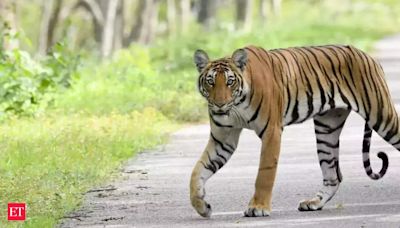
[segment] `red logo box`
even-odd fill
[[[26,204],[24,203],[8,203],[8,220],[11,221],[24,221],[26,218]]]

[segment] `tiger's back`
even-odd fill
[[[382,121],[373,119],[380,118],[378,113],[383,110],[391,115],[387,117],[396,116],[384,77],[383,71],[380,65],[370,56],[364,52],[351,46],[337,45],[328,45],[326,46],[315,46],[268,50],[251,46],[246,48],[251,56],[253,54],[255,59],[260,59],[260,56],[267,55],[263,60],[269,62],[271,74],[274,75],[274,82],[280,88],[282,99],[284,125],[289,125],[295,123],[300,123],[312,117],[316,114],[321,113],[334,108],[343,108],[352,109],[358,113],[364,118],[376,122]],[[258,76],[264,77],[260,73]]]

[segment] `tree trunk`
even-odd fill
[[[145,17],[144,15],[146,10],[147,2],[148,1],[139,0],[139,5],[137,6],[135,14],[136,16],[135,22],[130,32],[128,37],[125,39],[124,43],[124,47],[128,47],[134,40],[137,40],[140,35],[144,22]],[[149,0],[151,1],[153,0]]]
[[[122,47],[123,45],[124,13],[123,15],[124,0],[80,0],[78,4],[75,8],[82,6],[90,12],[92,16],[94,31],[94,35],[96,42],[98,42],[101,48],[101,56],[106,57],[110,55],[113,51]]]
[[[190,0],[180,0],[180,29],[181,33],[187,33],[188,27],[190,20]]]
[[[271,0],[272,7],[274,15],[279,16],[281,11],[281,0]]]
[[[99,2],[95,0],[80,0],[76,6],[74,8],[76,9],[80,7],[83,7],[91,13],[92,17],[94,31],[94,35],[96,42],[101,43],[102,39],[103,29],[105,18],[105,14],[102,9]]]
[[[266,0],[259,0],[259,14],[261,22],[264,26],[265,23],[267,23],[267,4]]]
[[[47,53],[54,42],[54,33],[56,26],[58,22],[59,16],[62,6],[62,0],[47,0],[49,1],[44,1],[42,7],[42,16],[40,29],[38,51],[40,52],[38,53],[43,55]]]
[[[237,23],[237,27],[238,29],[243,28],[243,30],[247,32],[251,30],[252,24],[252,14],[253,4],[253,0],[237,0],[236,19]]]
[[[102,57],[107,57],[112,53],[113,49],[114,40],[115,22],[116,15],[119,3],[119,0],[110,0],[108,3],[106,18],[103,29],[102,36],[102,44],[101,53]]]
[[[17,32],[17,15],[16,13],[17,9],[17,5],[16,1],[10,0],[0,0],[0,44],[2,49],[7,50],[11,50],[15,49],[19,47],[19,43],[17,37],[16,38]]]
[[[143,44],[147,44],[153,40],[155,34],[158,21],[158,16],[159,0],[140,0],[136,12],[137,17],[132,29],[129,35],[125,40],[124,45],[125,47],[129,46],[132,42],[136,41]]]
[[[206,29],[210,29],[211,25],[214,23],[216,12],[216,4],[217,0],[200,0],[199,11],[198,15],[197,20],[199,23],[203,24]]]
[[[170,36],[175,33],[176,29],[176,11],[175,0],[167,0],[167,16],[168,28],[168,32],[169,36]]]
[[[115,0],[95,0],[101,12],[102,12],[104,24],[98,26],[98,28],[96,28],[96,34],[95,32],[96,38],[98,43],[102,46],[103,42],[103,36],[106,22],[107,18],[108,9],[110,2]],[[111,4],[113,4],[112,2]]]
[[[120,0],[116,14],[115,25],[115,29],[114,34],[115,32],[114,39],[114,50],[117,50],[122,48],[123,46],[124,28],[124,10],[125,2],[124,0]]]
[[[47,1],[43,1],[42,4],[42,16],[40,28],[38,50],[39,54],[43,55],[47,53],[48,45],[48,33],[50,24],[50,20],[54,3],[55,0],[49,0]]]
[[[157,0],[153,0],[153,4],[151,8],[149,9],[148,20],[147,18],[148,23],[148,27],[147,31],[144,32],[145,35],[142,40],[139,40],[139,42],[146,44],[148,44],[154,40],[157,29],[158,23],[159,2],[158,0]]]

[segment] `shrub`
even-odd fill
[[[11,51],[5,51],[0,56],[0,119],[3,119],[10,115],[26,116],[30,116],[44,111],[47,106],[54,100],[54,92],[58,90],[69,86],[70,78],[74,76],[78,65],[79,59],[64,51],[62,44],[57,44],[51,54],[41,61],[34,60],[30,54],[24,51],[16,49]]]

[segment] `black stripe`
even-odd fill
[[[332,152],[328,152],[323,150],[318,149],[317,152],[319,154],[323,154],[330,155],[331,153]]]
[[[263,49],[262,50],[269,56],[270,62],[271,60],[271,65],[273,73],[275,76],[279,76],[280,78],[281,87],[285,87],[288,88],[288,86],[284,81],[284,77],[282,68],[282,64],[277,64],[275,62],[274,57],[277,58],[278,62],[279,63],[281,63],[280,62],[279,58],[274,55],[267,53],[267,51]],[[278,66],[279,69],[278,72],[276,72],[275,67],[276,66]],[[279,70],[280,70],[282,71],[279,72]]]
[[[222,159],[223,159],[223,160],[224,165],[227,161],[227,157],[226,159],[222,154],[219,153],[217,149],[215,149],[215,151],[216,155]]]
[[[335,76],[337,76],[338,75],[336,71],[334,62],[333,61],[330,57],[330,56],[323,48],[319,47],[314,47],[314,49],[319,50],[321,52],[322,52],[326,59],[328,59],[328,60],[330,63],[331,69]]]
[[[398,121],[395,121],[395,123],[391,129],[392,130],[389,130],[385,136],[383,137],[388,143],[392,138],[393,137],[398,134]],[[373,129],[377,131],[379,129]]]
[[[352,71],[352,67],[350,67],[349,63],[350,61],[353,66],[352,59],[352,58],[347,51],[343,50],[341,46],[338,46],[338,50],[340,50],[342,55],[344,59],[344,62],[347,68],[347,70],[350,76],[348,77],[344,77],[344,81],[349,89],[350,92],[352,96],[356,106],[356,112],[359,112],[359,106],[356,94],[355,94],[353,89],[352,86],[355,87],[354,77],[353,76]],[[350,77],[351,83],[348,80]]]
[[[337,183],[324,183],[325,186],[336,186],[339,184]]]
[[[299,102],[297,98],[297,97],[296,95],[296,100],[295,104],[293,108],[292,119],[288,124],[289,125],[296,122],[298,120],[299,116],[298,108]]]
[[[367,55],[363,52],[359,51],[359,55],[360,55],[363,62],[364,69],[366,76],[366,80],[361,80],[363,81],[367,81],[368,84],[370,89],[369,91],[366,91],[367,100],[369,103],[370,107],[369,111],[371,115],[372,112],[373,102],[371,102],[371,98],[374,98],[379,95],[376,90],[374,91],[373,91],[375,86],[376,86],[375,82],[374,82],[371,74],[370,65],[368,59],[369,59]],[[374,96],[367,96],[370,94],[374,94]]]
[[[287,60],[284,56],[280,51],[281,51],[280,49],[276,49],[275,52],[270,51],[270,53],[276,57],[279,61],[282,64],[280,64],[282,67],[282,72],[284,72],[286,73],[287,83],[287,85],[285,85],[287,94],[287,104],[285,112],[284,117],[286,117],[288,113],[290,105],[291,105],[291,97],[289,85],[289,79],[288,74],[291,75],[290,65],[289,64]],[[280,55],[283,59],[286,65],[287,71],[289,72],[285,72],[285,71],[283,67],[283,63],[279,57]],[[279,56],[276,55],[280,54],[279,55]]]
[[[332,127],[319,121],[315,119],[314,120],[314,124],[318,126],[323,127],[327,129],[332,129]]]
[[[318,134],[330,134],[340,129],[344,126],[345,122],[345,121],[338,126],[334,128],[332,128],[329,126],[322,123],[315,119],[314,120],[314,124],[320,127],[322,127],[328,130],[324,131],[322,131],[315,129],[315,133]]]
[[[337,159],[335,163],[336,167],[336,170],[337,178],[340,184],[341,181],[342,183],[342,175],[340,171],[339,162]]]
[[[262,58],[261,60],[260,58],[256,52],[249,48],[245,48],[247,51],[252,52],[255,57],[261,62],[263,62]]]
[[[263,138],[262,137],[264,133],[267,128],[269,122],[269,118],[267,122],[261,131],[258,135],[259,138]]]
[[[368,122],[370,118],[369,114],[369,110],[367,110],[365,100],[366,99],[368,105],[369,103],[368,109],[370,109],[370,105],[369,100],[365,83],[365,80],[361,80],[363,88],[364,89],[362,89],[364,93],[361,98],[362,98],[363,107],[365,112],[365,118],[367,122]],[[350,48],[350,50],[355,59],[355,61],[357,61],[357,57],[359,58],[360,58],[360,56],[357,50],[352,48]],[[359,74],[360,72],[360,78],[363,74],[364,75],[361,69],[360,63],[359,65],[358,63]],[[357,56],[355,55],[357,54]]]
[[[301,51],[307,56],[307,60],[308,60],[314,72],[316,78],[317,78],[316,82],[317,81],[318,88],[320,92],[321,100],[321,106],[319,111],[321,112],[322,111],[325,104],[326,103],[325,90],[322,85],[318,76],[318,71],[314,68],[314,64],[312,64],[310,59],[309,59],[307,54],[303,51],[306,51],[312,55],[315,61],[318,65],[319,67],[319,71],[323,72],[325,76],[326,74],[326,72],[322,68],[320,63],[316,55],[310,50],[306,48],[301,48]]]
[[[210,118],[216,126],[220,127],[233,128],[233,126],[231,125],[224,125],[220,123],[214,119],[212,114],[210,114]]]
[[[301,78],[304,78],[306,82],[302,84],[306,84],[307,88],[305,92],[307,97],[308,112],[304,119],[301,121],[299,122],[302,122],[306,120],[310,117],[314,110],[313,101],[313,92],[311,84],[309,78],[306,73],[304,69],[304,64],[301,64],[301,65],[298,63],[299,61],[297,57],[297,53],[293,53],[289,48],[288,50],[291,55],[295,60],[295,62],[299,70]]]
[[[394,143],[391,144],[396,147],[396,149],[400,150],[395,146],[400,143],[400,139]]]
[[[338,62],[338,70],[340,75],[339,75],[342,80],[346,82],[347,86],[348,84],[346,77],[347,78],[343,73],[342,70],[342,66],[337,49],[335,49],[327,47],[328,51],[329,49],[333,55],[334,56],[335,56]],[[341,86],[338,86],[338,90],[341,97],[343,101],[347,105],[349,109],[351,109],[351,105],[348,99],[344,94],[341,89],[342,89]],[[348,89],[351,90],[351,88]]]
[[[369,153],[369,150],[371,146],[371,138],[365,138],[365,135],[364,137],[362,151],[364,153]]]
[[[319,139],[317,139],[317,144],[322,144],[328,147],[335,149],[335,148],[339,148],[339,140],[336,144],[329,142]]]
[[[224,164],[224,163],[218,160],[215,160],[211,159],[210,154],[209,156],[209,151],[207,151],[208,161],[209,159],[209,165],[210,169],[212,169],[214,173],[220,169]]]
[[[369,153],[371,140],[372,131],[368,131],[370,132],[365,132],[364,135],[363,143],[362,148],[362,152],[365,153]]]
[[[205,164],[202,160],[201,162],[204,167],[204,168],[209,170],[213,173],[216,173],[217,169],[216,168],[213,164]]]
[[[322,65],[320,60],[319,59],[313,51],[314,50],[320,50],[315,47],[311,47],[313,48],[305,48],[305,50],[308,50],[314,57],[319,67],[323,73],[324,77],[330,85],[329,87],[330,89],[330,94],[326,94],[328,95],[328,104],[329,104],[331,109],[333,109],[335,106],[334,97],[334,93],[335,83],[330,79],[329,75],[326,70],[324,65]],[[334,68],[333,69],[334,71]]]
[[[263,103],[262,104],[263,98],[263,96],[262,96],[259,104],[256,110],[253,115],[250,119],[250,120],[247,121],[247,123],[249,123],[255,120],[258,116],[260,110]]]
[[[288,71],[289,75],[292,75],[291,68],[290,70],[290,65],[288,61],[284,55],[282,53],[283,50],[278,50],[275,52],[269,52],[272,54],[276,53],[277,54],[278,54],[283,58],[289,72]]]
[[[299,118],[299,112],[298,108],[299,104],[299,98],[298,100],[299,94],[299,90],[297,82],[297,80],[295,80],[296,93],[295,102],[292,112],[292,120],[286,125],[289,125],[296,122]]]
[[[246,95],[244,95],[239,101],[236,105],[235,103],[236,106],[242,104],[246,99]]]
[[[374,61],[368,56],[366,56],[367,62],[367,63],[371,76],[372,83],[374,87],[372,88],[376,91],[372,91],[372,93],[377,100],[376,105],[378,106],[376,112],[377,110],[376,117],[376,122],[374,126],[373,127],[374,129],[378,129],[382,124],[386,124],[384,123],[382,123],[383,115],[382,117],[383,109],[383,103],[384,103],[381,92],[380,91],[377,86],[377,82],[373,80],[372,75],[373,71],[372,68],[371,68],[374,63]],[[376,73],[375,76],[378,76]],[[371,60],[371,65],[370,63]]]
[[[217,169],[219,169],[223,167],[226,162],[225,162],[218,160],[212,160],[213,163],[219,166],[218,167]]]
[[[224,144],[220,141],[211,133],[211,136],[212,138],[221,148],[222,149],[230,154],[233,154],[234,150],[234,147],[228,144]]]
[[[365,168],[371,167],[370,166],[370,160],[369,159],[365,161],[364,160],[363,164]],[[371,170],[371,172],[372,172],[372,171]]]
[[[332,159],[321,159],[319,162],[321,167],[323,163],[327,163],[329,166],[331,163],[335,164],[334,161],[335,163],[336,159],[334,156]]]
[[[352,107],[348,99],[343,93],[340,87],[338,87],[339,95],[340,93],[341,98],[345,104],[346,104],[348,109],[351,109]]]
[[[311,84],[309,79],[306,74],[305,76],[306,80],[306,82],[308,89],[306,93],[307,94],[307,98],[308,110],[306,117],[303,119],[306,120],[311,116],[314,111],[314,104],[313,106],[314,95]],[[305,75],[304,69],[303,68],[303,72]]]

